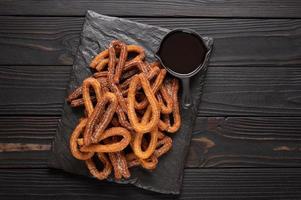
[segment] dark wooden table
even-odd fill
[[[0,5],[0,150],[0,199],[146,199],[224,199],[243,198],[301,199],[301,1],[297,0],[226,0],[215,1],[205,0],[200,1],[194,0],[156,0],[152,1],[122,0],[117,1],[105,0],[92,1],[70,0],[21,0],[1,0]],[[77,48],[84,15],[88,8],[100,13],[128,18],[145,23],[169,28],[184,27],[194,29],[201,34],[215,38],[215,47],[210,63],[196,125],[186,166],[182,195],[178,197],[157,194],[138,189],[133,186],[110,184],[76,176],[46,168],[46,164],[55,130],[62,111],[62,105],[75,52]]]

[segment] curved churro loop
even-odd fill
[[[114,93],[107,92],[103,97],[98,103],[100,106],[100,110],[104,109],[107,102],[111,102],[110,103],[105,112],[99,112],[99,114],[97,117],[99,120],[102,116],[102,118],[99,122],[99,123],[96,127],[91,139],[92,143],[97,143],[102,138],[100,137],[104,130],[105,130],[112,119],[114,114],[116,111],[118,103],[117,100],[116,95],[112,94]]]
[[[79,123],[76,127],[71,135],[69,143],[70,143],[70,148],[72,155],[76,158],[80,160],[86,160],[90,158],[94,155],[94,152],[83,152],[79,151],[78,146],[77,140],[78,140],[82,133],[82,132],[86,125],[87,119],[81,119]]]
[[[159,140],[157,144],[157,148],[154,153],[154,155],[158,158],[160,157],[171,149],[172,145],[172,139],[170,137],[166,136],[163,139]]]
[[[156,94],[158,90],[159,90],[166,75],[166,71],[165,69],[161,69],[154,82],[152,86],[152,90],[154,94]],[[135,107],[137,110],[141,110],[146,108],[148,104],[148,102],[146,98],[140,102],[137,102],[135,99]]]
[[[141,132],[137,132],[134,137],[133,148],[133,150],[136,156],[141,159],[146,159],[150,157],[153,153],[155,151],[158,137],[158,128],[156,127],[151,131],[150,132],[150,140],[149,144],[147,148],[144,148],[147,150],[142,150],[142,145],[143,137],[145,133]],[[152,113],[151,106],[148,106],[148,107],[142,118],[141,123],[142,124],[146,124],[148,123]]]
[[[137,157],[142,167],[146,169],[152,170],[156,168],[158,161],[157,157],[153,154],[148,158],[146,159],[142,159]],[[149,145],[146,139],[144,138],[142,141],[142,146],[144,150],[149,146]],[[144,122],[146,121],[143,121],[148,119],[144,117],[143,116],[142,121]],[[160,133],[158,132],[157,132],[158,134],[157,133],[158,137]],[[156,144],[155,146],[157,146]]]
[[[139,46],[135,45],[127,45],[127,53],[134,52],[139,54],[134,58],[132,59],[136,59],[143,60],[145,57],[145,53],[143,48]],[[109,53],[108,49],[106,49],[94,57],[95,58],[91,61],[90,66],[92,68],[96,68],[97,64],[103,59],[108,58],[109,54]]]
[[[96,97],[97,100],[100,100],[101,98],[101,86],[99,82],[96,79],[92,78],[88,78],[84,80],[82,88],[82,94],[85,107],[87,111],[89,117],[91,115],[94,109],[91,98],[90,93],[90,86],[92,86],[94,90]]]
[[[99,104],[100,110],[100,111],[98,115],[96,115],[96,119],[94,120],[99,120],[98,124],[95,129],[91,139],[92,143],[96,143],[100,140],[99,138],[100,136],[107,127],[110,122],[111,121],[116,110],[118,104],[116,95],[112,93],[108,92],[104,94],[102,99],[97,103],[97,107]],[[104,110],[107,103],[111,103],[107,107],[104,113],[103,112],[102,110]]]
[[[158,100],[159,105],[161,109],[161,113],[164,114],[170,114],[172,112],[173,108],[173,102],[174,104],[172,97],[168,93],[165,85],[163,83],[159,91],[156,95],[156,96]]]
[[[116,95],[112,93],[108,92],[103,95],[102,99],[98,102],[94,110],[90,116],[88,112],[88,116],[89,116],[84,134],[84,144],[87,145],[92,144],[90,143],[95,143],[99,142],[99,139],[101,135],[104,131],[112,119],[113,116],[116,110],[118,104]],[[105,106],[109,101],[110,103],[106,110],[104,111]]]
[[[131,124],[135,131],[139,133],[144,133],[152,131],[158,123],[160,114],[158,107],[158,104],[153,92],[152,91],[149,83],[145,76],[141,73],[131,81],[129,89],[128,98],[128,116]],[[151,109],[152,116],[149,122],[145,124],[139,123],[136,112],[135,111],[135,97],[137,86],[139,82],[140,82],[145,93],[147,99],[148,99]]]
[[[103,167],[102,171],[99,171],[96,166],[92,159],[90,158],[85,161],[87,167],[92,175],[96,178],[100,180],[106,179],[110,174],[112,170],[112,166],[106,155],[103,153],[97,153],[98,159],[102,162],[103,166]]]
[[[178,95],[177,95],[179,88],[179,83],[177,79],[173,79],[171,82],[171,90],[173,102],[173,110],[172,114],[173,118],[173,125],[170,125],[167,129],[166,131],[170,133],[174,133],[180,128],[181,122],[180,112],[179,108]]]
[[[110,48],[116,48],[120,49],[120,53],[118,62],[116,67],[115,68],[115,73],[113,79],[113,83],[117,83],[118,84],[126,61],[128,53],[127,50],[127,46],[122,42],[117,40],[113,40],[110,45],[109,50],[110,52]],[[114,55],[115,57],[117,56],[115,55]]]
[[[70,104],[71,107],[78,107],[84,105],[84,99],[82,98],[78,99],[76,99],[71,101]],[[97,101],[96,97],[94,96],[89,97],[92,99],[89,99],[93,102],[92,103]],[[103,93],[110,91],[108,89],[108,88],[104,87],[103,89],[102,87]]]
[[[162,131],[166,131],[170,133],[175,133],[179,129],[181,124],[181,120],[179,106],[177,94],[179,88],[179,84],[177,79],[172,79],[168,85],[168,93],[172,95],[172,97],[173,103],[171,116],[169,115],[171,114],[163,114],[163,120],[160,119],[158,125],[160,130]],[[171,125],[170,118],[170,117],[173,117],[173,125]]]
[[[68,96],[67,101],[70,103],[71,107],[77,107],[83,105],[84,105],[84,99],[79,97],[82,96],[82,86],[77,88]],[[92,76],[99,82],[101,87],[100,88],[100,94],[103,94],[105,89],[108,85],[107,80],[105,76],[107,75],[107,72],[100,72],[96,73]],[[90,96],[91,98],[90,100],[93,102],[97,101],[95,96]],[[93,85],[97,87],[96,88],[98,88],[97,84],[95,84]],[[92,79],[94,78],[90,77],[88,77]],[[91,85],[93,86],[92,83]],[[95,88],[93,89],[95,90]]]
[[[107,129],[101,136],[98,141],[100,142],[108,138],[115,136],[121,136],[122,138],[120,141],[108,144],[94,144],[82,146],[80,149],[80,151],[85,152],[95,152],[104,153],[121,151],[127,147],[131,140],[131,136],[130,132],[126,129],[121,127],[114,127]],[[84,143],[83,140],[79,139],[78,142],[80,144]]]

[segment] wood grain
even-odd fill
[[[129,199],[143,199],[147,200],[156,199],[183,199],[187,200],[202,199],[299,199],[301,194],[301,170],[294,168],[275,168],[271,169],[186,169],[184,173],[184,182],[181,196],[164,195],[143,190],[130,185],[120,185],[98,181],[65,173],[47,169],[25,169],[21,170],[5,169],[0,169],[0,196],[4,199],[62,199],[66,200],[71,199],[110,199],[114,200]]]
[[[255,66],[299,66],[301,63],[301,19],[240,19],[206,18],[190,19],[180,18],[129,18],[136,21],[148,24],[160,26],[172,29],[181,27],[194,29],[202,35],[206,36],[210,36],[214,38],[214,50],[210,62],[210,66],[223,66],[227,65],[234,66]],[[83,18],[67,17],[0,17],[0,48],[5,50],[0,55],[0,65],[71,65],[76,51],[83,22]]]
[[[0,56],[0,64],[28,65],[32,64],[33,65],[72,65],[74,54],[76,51],[78,45],[80,33],[83,21],[83,18],[74,18],[64,17],[66,18],[44,17],[39,18],[33,17],[0,17],[0,26],[2,26],[0,33],[0,45],[1,49],[5,49]]]
[[[0,116],[0,139],[1,143],[5,141],[7,143],[23,143],[21,142],[29,143],[32,141],[39,141],[39,143],[49,143],[52,141],[54,134],[56,130],[59,117],[53,117],[49,116],[45,117],[39,116],[40,117],[28,116]]]
[[[201,116],[300,116],[301,106],[301,69],[294,67],[251,67],[247,68],[239,67],[218,67],[210,68],[209,66],[198,115]]]
[[[186,167],[191,168],[214,168],[237,167],[243,168],[258,167],[301,167],[301,147],[300,143],[301,137],[301,117],[208,117],[210,118],[199,117],[196,122],[188,156],[186,163]],[[44,147],[50,148],[53,136],[55,135],[58,118],[54,117],[0,117],[0,168],[34,168],[38,167],[42,168],[46,168],[47,161],[50,151]],[[14,151],[9,147],[9,152],[1,152],[1,148],[6,144],[12,143],[20,143],[27,148],[25,152]]]
[[[1,92],[0,97],[0,115],[34,114],[45,115],[60,115],[67,87],[69,81],[70,67],[68,66],[0,66],[0,88]]]
[[[207,74],[198,116],[301,116],[301,98],[300,94],[301,88],[301,68],[295,67],[230,67],[209,67]],[[0,88],[2,92],[0,96],[0,115],[60,115],[62,111],[62,104],[66,94],[65,92],[69,81],[70,66],[2,66],[0,69]]]
[[[186,167],[214,168],[233,167],[301,167],[301,118],[299,117],[210,117],[208,118],[198,118],[196,123],[189,154],[186,164]]]
[[[12,143],[0,143],[0,152],[18,152],[35,151],[49,151],[51,148],[51,144],[32,144]]]
[[[58,15],[79,16],[83,16],[88,9],[104,14],[123,16],[173,16],[214,17],[291,17],[301,17],[300,7],[301,5],[299,0],[289,0],[285,1],[277,0],[249,0],[241,1],[235,0],[213,1],[207,0],[199,1],[189,0],[185,1],[157,0],[152,1],[124,0],[114,1],[106,0],[98,1],[88,0],[84,1],[80,0],[42,0],[44,1],[26,0],[21,1],[13,0],[2,0],[0,4],[0,15]]]
[[[0,143],[3,144],[2,148],[6,144],[19,144],[17,150],[20,150],[20,146],[25,146],[28,150],[24,152],[20,151],[14,151],[10,148],[7,150],[10,152],[0,152],[0,162],[1,167],[8,168],[35,168],[40,167],[45,168],[49,154],[49,150],[45,150],[40,148],[33,151],[32,147],[40,146],[49,148],[55,134],[59,117],[48,117],[12,116],[0,116]]]

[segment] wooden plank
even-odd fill
[[[185,167],[215,168],[228,167],[289,167],[301,167],[301,117],[210,117],[208,118],[198,118],[196,123],[189,154]]]
[[[301,86],[301,69],[296,67],[231,67],[209,67],[204,88],[198,115],[203,116],[301,116],[301,98],[300,94]],[[47,66],[43,67],[37,66],[2,66],[0,69],[0,88],[2,92],[0,95],[0,115],[61,115],[62,104],[66,94],[65,92],[69,81],[70,66]]]
[[[0,66],[0,88],[1,92],[0,97],[0,114],[3,115],[29,114],[50,115],[59,115],[61,112],[63,102],[69,80],[71,66]]]
[[[147,200],[156,199],[183,199],[187,200],[198,199],[291,199],[301,199],[301,168],[269,168],[267,169],[186,169],[184,173],[184,179],[182,193],[180,196],[165,195],[143,190],[130,185],[120,185],[72,175],[54,170],[44,169],[24,169],[20,170],[8,169],[0,169],[0,196],[4,199],[62,199],[66,200],[71,199],[110,199],[114,200],[129,199],[143,199]]]
[[[300,1],[296,0],[280,1],[282,0],[246,0],[242,2],[237,0],[211,1],[207,0],[199,1],[195,1],[191,0],[185,1],[158,0],[150,1],[125,0],[115,1],[104,0],[100,1],[95,1],[89,0],[85,1],[75,0],[46,0],[42,1],[28,0],[19,1],[15,0],[2,0],[0,4],[0,15],[60,15],[83,16],[88,8],[103,14],[123,16],[182,16],[205,17],[291,17],[301,17],[300,7],[301,7]]]
[[[213,168],[236,167],[301,167],[301,147],[300,143],[301,137],[301,117],[211,117],[207,118],[199,117],[196,123],[188,157],[186,163],[186,167],[191,168]],[[0,168],[46,168],[47,160],[49,156],[49,152],[52,139],[55,134],[58,118],[54,117],[23,117],[0,117]]]
[[[7,143],[23,143],[21,142],[29,143],[33,141],[39,141],[39,143],[47,144],[51,142],[53,138],[58,123],[59,117],[53,117],[49,116],[45,117],[21,116],[18,117],[14,116],[0,116],[0,138],[1,144],[4,140]]]
[[[209,69],[207,73],[206,82],[204,87],[198,115],[201,116],[300,116],[301,106],[301,86],[301,69],[292,67],[281,67],[277,68],[273,67],[251,67],[247,68],[239,67],[215,67]]]
[[[74,54],[76,51],[78,45],[80,33],[83,21],[83,18],[72,18],[64,17],[66,18],[44,17],[41,18],[33,17],[26,18],[22,17],[0,17],[0,26],[2,27],[0,31],[0,45],[1,49],[5,49],[0,56],[0,64],[27,65],[72,65]]]
[[[16,117],[12,116],[8,117],[3,117],[3,115],[0,119],[0,153],[1,167],[8,168],[34,168],[41,167],[45,168],[49,154],[51,143],[55,134],[59,117],[36,117],[24,116]],[[9,144],[11,147],[8,146],[4,144]],[[2,152],[5,150],[7,152]],[[10,145],[15,144],[12,146]]]
[[[181,18],[129,18],[136,21],[148,24],[160,26],[172,29],[181,27],[194,29],[202,35],[206,36],[210,36],[214,38],[214,49],[210,63],[211,66],[223,66],[227,65],[234,66],[250,65],[265,66],[299,66],[301,63],[301,44],[300,40],[301,30],[301,19],[232,19],[210,18],[185,19]],[[0,55],[0,65],[71,65],[77,48],[83,20],[83,18],[67,17],[0,17],[0,48],[5,50]]]

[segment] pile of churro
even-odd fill
[[[179,109],[178,96],[179,84],[177,79],[166,76],[166,70],[162,68],[158,62],[148,63],[145,59],[145,53],[142,47],[135,45],[127,45],[121,41],[115,40],[110,43],[108,48],[95,56],[90,65],[93,75],[85,79],[80,87],[76,89],[68,96],[67,100],[72,107],[84,107],[83,115],[73,132],[70,138],[70,149],[72,154],[76,159],[84,161],[88,169],[93,176],[101,180],[106,179],[113,171],[115,179],[129,178],[131,174],[129,169],[133,167],[141,167],[150,170],[154,170],[157,166],[159,158],[171,149],[172,145],[172,139],[169,134],[177,132],[181,125],[181,118]],[[102,165],[96,164],[98,161]]]

